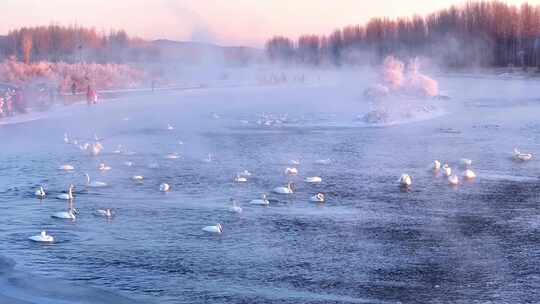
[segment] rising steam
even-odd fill
[[[419,69],[419,61],[417,58],[410,60],[408,65],[406,66],[403,62],[392,56],[388,56],[384,61],[379,83],[367,89],[365,94],[369,97],[383,97],[391,95],[397,95],[415,97],[434,97],[439,94],[439,90],[437,81],[421,73]]]

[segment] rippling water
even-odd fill
[[[496,82],[494,91],[462,92],[460,82],[447,80],[454,96],[446,116],[414,123],[372,128],[354,123],[354,118],[365,110],[358,91],[323,86],[317,87],[241,88],[182,92],[168,95],[119,101],[90,108],[75,106],[59,111],[53,118],[1,126],[0,175],[0,237],[3,242],[1,255],[16,261],[16,273],[7,266],[0,267],[0,299],[24,298],[18,287],[40,286],[47,280],[44,290],[31,287],[34,303],[43,303],[57,281],[80,288],[61,287],[65,301],[128,303],[126,297],[144,302],[171,303],[352,303],[440,302],[444,303],[497,302],[536,302],[540,285],[538,190],[538,161],[516,164],[509,158],[514,145],[528,151],[538,151],[540,102],[518,92],[531,86],[530,82]],[[445,180],[426,170],[434,158],[456,166],[462,157],[471,158],[479,178],[451,189]],[[89,157],[61,140],[65,131],[75,137],[91,139],[94,133],[103,138],[105,150],[99,157]],[[75,204],[81,215],[73,223],[50,218],[51,213],[66,209],[66,203],[53,198],[71,183],[76,185]],[[296,182],[298,192],[288,197],[270,194],[270,207],[249,206],[247,202],[290,180]],[[265,128],[254,123],[262,112],[289,115],[290,123]],[[45,228],[58,239],[55,244],[43,246],[27,241],[27,237],[38,233]],[[409,192],[400,191],[395,182],[403,171],[413,175],[413,186]],[[106,189],[85,189],[84,171],[95,179],[112,184]],[[299,176],[288,178],[282,173],[292,159],[300,159]],[[235,173],[245,169],[254,173],[246,185],[232,183]],[[113,208],[117,215],[110,221],[92,215],[97,208]],[[219,236],[205,234],[200,228],[220,222],[225,232]],[[50,195],[43,202],[33,198],[33,191],[42,183]],[[243,214],[231,214],[227,209],[232,196],[243,206]],[[319,191],[328,195],[326,204],[313,204],[307,200]],[[318,185],[305,184],[304,176],[321,175],[324,181]],[[111,153],[120,144],[137,154],[128,156]],[[66,162],[77,167],[73,173],[60,172],[57,168]],[[157,191],[161,182],[171,183],[172,192],[164,194]],[[113,167],[110,172],[98,172],[97,167],[101,161]],[[129,177],[143,174],[145,183],[135,184]],[[182,158],[168,161],[166,154],[177,151]],[[332,159],[330,165],[316,165],[318,159]],[[166,130],[167,122],[175,126],[175,130]],[[131,168],[124,165],[125,160],[135,163]],[[213,162],[203,161],[211,153]],[[148,167],[158,162],[158,169]]]

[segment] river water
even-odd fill
[[[448,101],[434,101],[446,114],[423,120],[375,127],[358,122],[355,118],[368,110],[359,87],[349,82],[320,85],[227,88],[184,91],[105,103],[92,108],[76,105],[35,120],[0,126],[1,149],[0,154],[0,239],[2,243],[0,271],[0,302],[13,303],[171,303],[489,303],[536,302],[540,288],[540,219],[538,200],[540,164],[535,160],[521,164],[510,160],[513,147],[532,152],[540,151],[540,93],[534,80],[440,77],[442,85],[453,98]],[[460,158],[471,158],[478,179],[451,188],[445,179],[427,170],[434,158],[450,164],[457,172]],[[67,209],[66,202],[54,199],[72,182],[76,186],[74,203],[81,213],[75,221],[54,220],[50,214]],[[62,141],[65,132],[82,142],[98,136],[106,149],[95,158]],[[54,244],[40,245],[26,239],[44,229],[57,238]],[[287,196],[270,193],[274,187],[285,185],[289,180],[296,183],[297,193]],[[401,173],[410,173],[414,182],[409,191],[401,191],[396,182]],[[98,189],[85,188],[85,172],[93,179],[110,183],[110,187]],[[220,235],[205,234],[200,228],[221,222],[225,231]],[[253,173],[246,184],[234,184],[234,174],[245,169]],[[270,207],[250,206],[248,201],[269,193]],[[298,161],[299,176],[287,177],[283,172],[293,159]],[[93,215],[99,208],[112,208],[116,216],[109,220]],[[240,215],[228,211],[230,197],[236,199],[244,210]],[[257,124],[263,114],[284,121],[268,126]],[[326,193],[327,201],[323,204],[310,203],[308,198],[318,192]],[[49,197],[38,201],[32,193],[43,184]],[[323,183],[315,185],[304,183],[305,176],[322,176]],[[165,182],[172,186],[170,193],[159,193],[159,184]],[[76,167],[72,173],[57,170],[65,163]],[[96,167],[103,162],[113,169],[102,173]],[[132,175],[144,175],[143,184],[131,181]],[[114,154],[118,145],[134,153]],[[169,153],[178,153],[179,159],[166,159]]]

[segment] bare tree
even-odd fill
[[[30,63],[32,54],[33,42],[32,34],[28,32],[22,33],[21,44],[23,54],[23,58],[25,63],[28,64]]]

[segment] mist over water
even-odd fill
[[[357,71],[327,72],[315,81],[274,86],[247,86],[179,91],[118,100],[93,107],[75,105],[27,122],[1,125],[0,178],[2,256],[14,260],[15,266],[0,259],[0,297],[25,302],[21,289],[29,289],[35,303],[58,303],[50,292],[39,289],[40,277],[67,302],[76,302],[77,295],[62,294],[73,286],[80,288],[79,296],[89,303],[123,303],[125,297],[143,302],[172,303],[352,303],[443,302],[535,302],[540,281],[534,270],[538,268],[538,162],[512,163],[511,152],[515,146],[525,151],[539,151],[539,91],[530,80],[448,75],[436,75],[438,89],[448,93],[452,101],[429,100],[446,114],[399,120],[386,127],[374,126],[356,119],[372,110],[363,92],[377,78]],[[427,168],[435,158],[448,163],[456,169],[460,158],[471,158],[478,178],[452,189],[444,178],[433,175]],[[71,183],[76,184],[75,204],[81,214],[74,223],[51,219],[51,213],[67,209],[65,202],[53,199]],[[64,132],[84,142],[97,135],[106,149],[95,158],[62,141]],[[28,242],[27,237],[38,233],[44,228],[58,240],[45,246]],[[289,197],[270,193],[271,189],[290,181],[296,182],[297,192]],[[94,179],[107,182],[112,186],[102,189],[85,189],[85,171]],[[400,191],[396,181],[403,172],[413,176],[413,185],[409,192]],[[283,172],[292,160],[300,160],[298,177],[286,177]],[[248,202],[267,192],[271,202],[269,207],[250,206]],[[221,223],[225,231],[219,236],[204,234],[201,227]],[[235,174],[245,169],[253,173],[247,184],[233,184]],[[117,214],[111,221],[92,215],[97,209],[112,208]],[[228,212],[229,198],[235,198],[243,208],[241,215]],[[33,191],[43,184],[49,196],[43,202],[34,198]],[[309,203],[309,197],[319,192],[327,194],[326,204]],[[303,182],[304,177],[320,175],[324,182],[314,186]],[[167,194],[157,191],[161,182],[169,183],[173,190]],[[70,173],[57,170],[62,164],[72,164],[77,169]],[[112,166],[111,172],[101,172],[97,169],[100,162]],[[113,154],[118,145],[136,155]],[[144,175],[144,182],[138,185],[131,180],[132,175]],[[178,153],[180,159],[166,159],[169,153]],[[326,166],[317,161],[330,159]],[[204,161],[211,154],[212,162]]]

